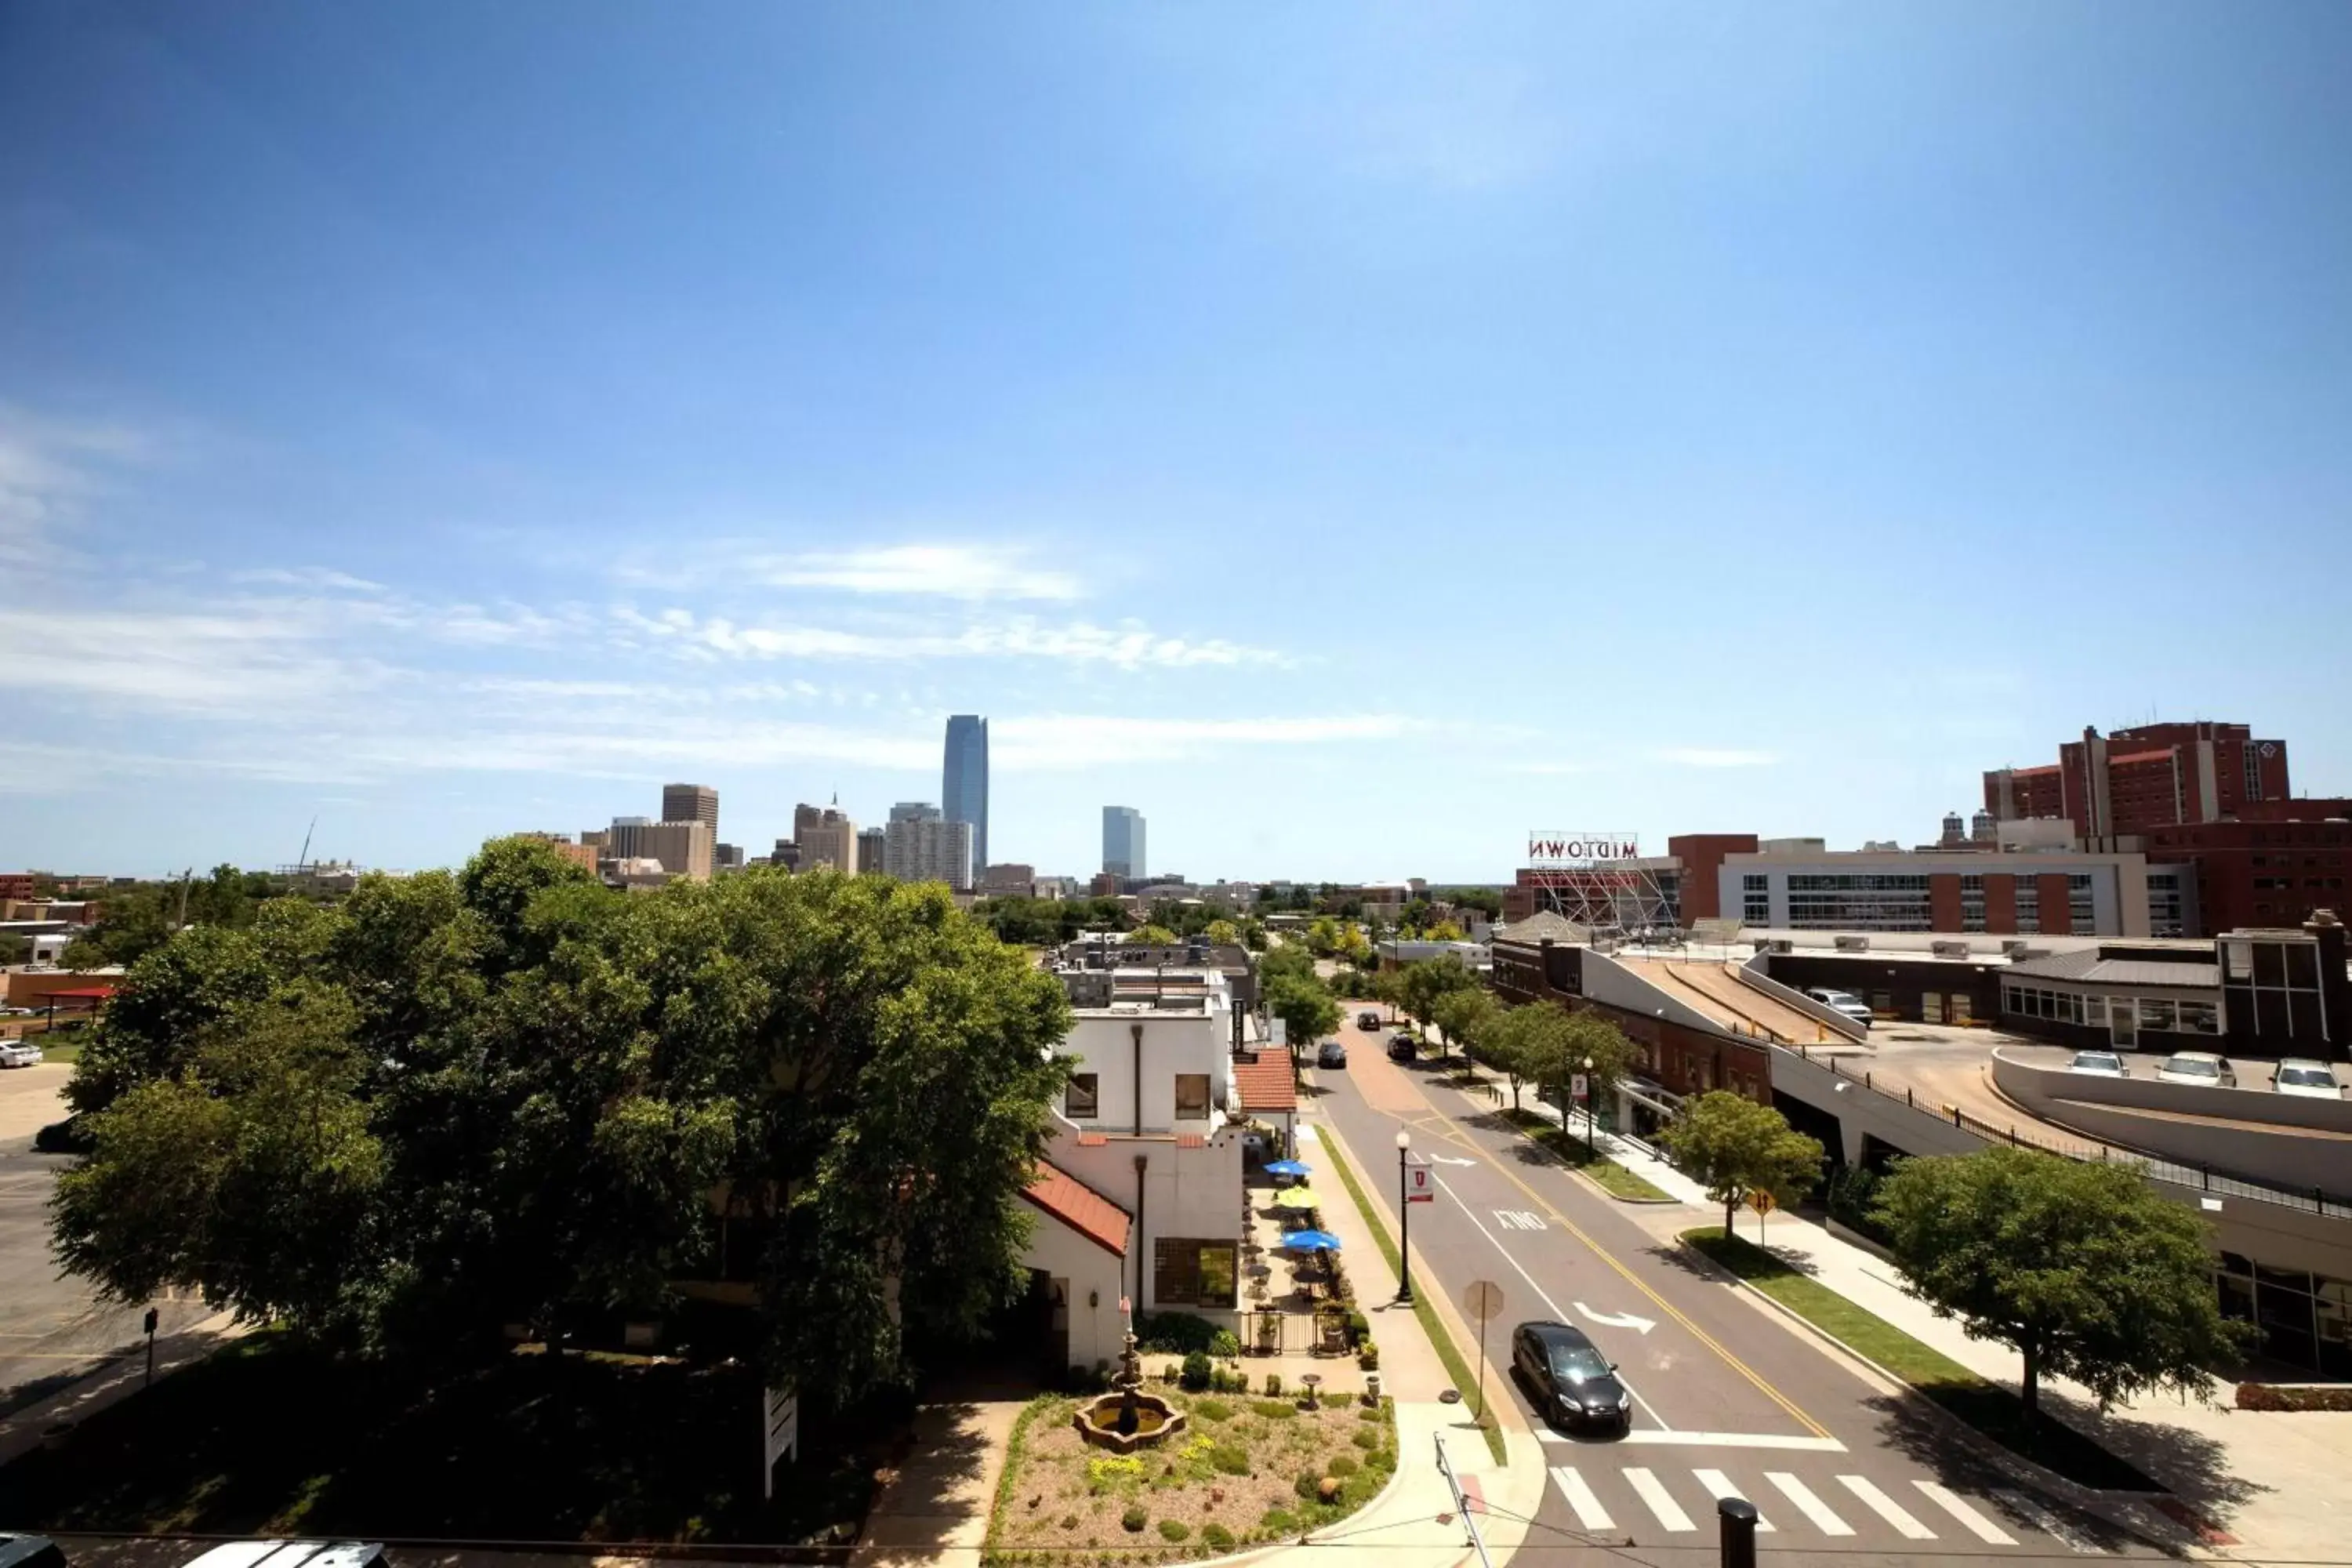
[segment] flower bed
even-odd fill
[[[1250,1544],[1295,1539],[1359,1510],[1385,1487],[1397,1464],[1392,1400],[1374,1408],[1341,1395],[1309,1410],[1292,1398],[1244,1394],[1218,1396],[1177,1392],[1170,1399],[1188,1415],[1190,1430],[1170,1443],[1120,1458],[1085,1445],[1069,1426],[1076,1402],[1060,1395],[1040,1395],[1022,1415],[997,1496],[983,1561],[992,1564],[1175,1562],[1219,1555]]]

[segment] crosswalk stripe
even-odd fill
[[[1936,1540],[1936,1534],[1865,1478],[1854,1475],[1840,1475],[1837,1479],[1860,1500],[1906,1538],[1913,1540]]]
[[[2096,1553],[2100,1549],[2057,1515],[2027,1493],[2001,1488],[1991,1494],[2007,1507],[2022,1515],[2038,1529],[2079,1553]]]
[[[1721,1470],[1701,1468],[1693,1470],[1694,1476],[1712,1497],[1719,1500],[1726,1499],[1748,1500]],[[1756,1528],[1759,1533],[1773,1531],[1774,1526],[1759,1511]]]
[[[1665,1530],[1675,1532],[1694,1531],[1696,1526],[1648,1468],[1632,1468],[1621,1472]]]
[[[1585,1531],[1596,1532],[1614,1531],[1613,1521],[1590,1486],[1573,1467],[1551,1467],[1549,1474]]]
[[[2017,1544],[2016,1540],[1990,1521],[1979,1511],[1940,1483],[1915,1477],[1914,1484],[1921,1492],[1945,1510],[1979,1539],[1990,1544],[2009,1546]]]
[[[1852,1536],[1855,1531],[1793,1474],[1786,1472],[1767,1472],[1766,1479],[1780,1490],[1805,1516],[1813,1525],[1829,1536]]]

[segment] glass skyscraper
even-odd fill
[[[1132,808],[1113,805],[1103,807],[1103,871],[1127,879],[1141,879],[1147,875],[1145,860],[1145,822],[1141,814]]]
[[[955,715],[947,720],[942,786],[942,815],[947,821],[968,823],[971,826],[971,881],[976,881],[988,864],[988,814],[989,794],[988,730],[986,718],[973,715]]]

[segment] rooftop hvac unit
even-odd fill
[[[1793,954],[1795,948],[1794,940],[1787,938],[1776,938],[1770,940],[1769,951],[1776,954]]]
[[[2005,958],[2015,960],[2027,954],[2031,950],[2031,944],[2023,940],[2011,939],[2002,941],[2001,951]]]
[[[1834,947],[1841,952],[1866,952],[1869,947],[1869,938],[1864,935],[1840,935],[1834,938]]]
[[[1937,958],[1951,959],[1967,959],[1970,954],[1969,945],[1964,941],[1933,941],[1930,945],[1932,955]]]

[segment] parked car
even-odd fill
[[[1345,1046],[1338,1038],[1322,1041],[1318,1050],[1317,1064],[1319,1068],[1344,1068],[1347,1065],[1347,1055]]]
[[[345,1542],[295,1541],[274,1539],[232,1542],[215,1547],[191,1560],[184,1568],[385,1568],[385,1549],[381,1543]]]
[[[40,1535],[0,1533],[0,1568],[64,1568],[67,1560],[62,1551],[54,1541]]]
[[[2116,1078],[2126,1078],[2130,1076],[2128,1066],[2120,1055],[2112,1051],[2084,1050],[2074,1053],[2069,1064],[2069,1070],[2074,1073]]]
[[[1605,1358],[1584,1332],[1568,1324],[1547,1321],[1519,1323],[1513,1333],[1513,1369],[1548,1422],[1561,1426],[1630,1427],[1632,1395],[1615,1375],[1618,1368]]]
[[[1868,1005],[1851,993],[1834,988],[1814,987],[1806,989],[1802,994],[1841,1014],[1867,1030],[1871,1026],[1874,1017]]]
[[[23,1068],[40,1064],[45,1057],[40,1047],[20,1040],[0,1041],[0,1068]]]
[[[2284,1058],[2279,1062],[2273,1080],[2273,1089],[2278,1093],[2300,1097],[2341,1099],[2343,1091],[2329,1066],[2324,1062],[2306,1058]]]
[[[1401,1033],[1391,1037],[1387,1044],[1387,1055],[1391,1061],[1409,1062],[1418,1058],[1418,1046],[1410,1034]]]
[[[2206,1087],[2236,1087],[2235,1076],[2227,1060],[2217,1054],[2206,1052],[2178,1052],[2167,1058],[2158,1068],[2155,1076],[2158,1081]]]
[[[1374,1032],[1381,1028],[1383,1021],[1380,1013],[1375,1010],[1364,1010],[1358,1015],[1356,1022],[1359,1029],[1367,1032]]]

